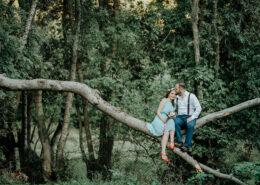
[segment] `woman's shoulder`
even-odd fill
[[[161,102],[165,102],[164,103],[168,102],[167,98],[163,97],[165,98],[162,98]]]

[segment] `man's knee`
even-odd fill
[[[181,119],[177,117],[174,119],[175,126],[176,125],[177,126],[181,126],[183,122],[182,119]]]
[[[188,123],[187,124],[187,129],[194,129],[194,128],[196,124],[196,120],[193,120]]]

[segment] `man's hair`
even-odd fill
[[[184,89],[186,89],[186,86],[184,82],[179,82],[178,84],[180,85],[178,86]]]

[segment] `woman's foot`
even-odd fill
[[[166,162],[169,162],[169,160],[166,154],[161,153],[160,156],[161,158],[162,156],[162,160]]]
[[[175,150],[173,149],[175,148],[174,141],[171,141],[169,145],[169,149],[171,150]]]

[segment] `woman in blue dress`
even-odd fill
[[[174,88],[170,88],[167,93],[161,101],[158,108],[157,113],[152,123],[148,123],[147,122],[146,127],[149,131],[151,133],[156,136],[162,136],[162,142],[161,140],[162,150],[160,155],[164,161],[168,162],[169,160],[166,154],[166,147],[170,134],[170,142],[169,147],[172,151],[174,148],[174,139],[175,125],[174,120],[169,117],[171,117],[175,115],[174,110],[174,100],[176,97],[176,93]]]

